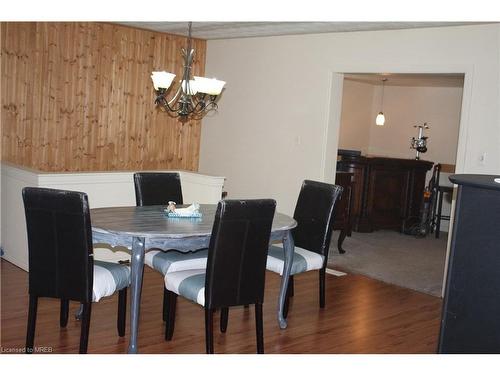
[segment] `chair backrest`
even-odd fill
[[[340,197],[343,189],[341,186],[320,182],[305,180],[302,185],[295,209],[294,214],[294,218],[298,223],[297,227],[292,230],[295,246],[323,255],[327,260],[334,220],[336,203]]]
[[[41,188],[27,187],[22,190],[26,219],[29,256],[29,293],[41,297],[49,297],[73,300],[87,303],[92,301],[93,271],[93,258],[92,235],[88,199],[87,194],[80,192]]]
[[[261,199],[257,200],[222,200],[218,204],[209,247],[205,285],[205,308],[215,308],[259,303],[263,302],[264,295],[265,271],[271,230],[276,204],[273,199]]]
[[[169,201],[173,201],[177,204],[183,204],[183,198],[179,173],[153,172],[142,172],[134,174],[134,181],[136,200],[136,206],[163,205],[167,205]]]

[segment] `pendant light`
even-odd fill
[[[376,117],[376,125],[381,126],[383,126],[385,123],[385,116],[383,112],[384,93],[385,83],[387,80],[387,78],[383,78],[385,79],[382,79],[382,93],[381,106],[381,110]]]
[[[195,50],[192,47],[192,39],[191,34],[192,22],[188,22],[188,33],[187,48],[182,50],[182,54],[184,62],[183,76],[172,98],[167,99],[167,93],[175,78],[175,74],[163,71],[153,71],[151,76],[156,94],[155,103],[163,108],[173,117],[179,117],[181,121],[186,121],[189,119],[200,119],[209,112],[217,109],[217,100],[225,84],[224,81],[202,77],[192,76],[191,72],[193,63]]]

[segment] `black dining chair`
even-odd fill
[[[40,297],[56,298],[61,300],[60,317],[60,327],[66,327],[68,320],[69,300],[80,302],[82,309],[80,344],[79,353],[87,353],[92,302],[97,302],[104,297],[110,296],[119,290],[117,327],[119,336],[125,336],[125,328],[127,289],[130,283],[130,270],[126,265],[93,260],[92,234],[88,198],[85,193],[72,191],[31,187],[27,187],[22,190],[26,219],[29,257],[29,303],[26,345],[26,353],[33,353],[38,301]]]
[[[297,227],[292,230],[293,237],[295,245],[295,249],[284,309],[284,316],[287,316],[290,297],[293,296],[294,284],[293,275],[314,270],[319,270],[319,294],[320,308],[325,307],[325,278],[329,249],[334,221],[336,204],[340,197],[343,190],[341,186],[320,182],[305,180],[302,185],[294,212],[294,218],[297,222]],[[270,246],[268,253],[266,269],[282,275],[284,267],[284,251],[282,247],[276,246]]]
[[[134,182],[136,201],[136,206],[167,205],[169,201],[173,201],[179,205],[183,205],[183,199],[180,176],[179,173],[173,172],[139,172],[134,174]]]
[[[180,176],[177,172],[139,172],[134,174],[134,181],[136,200],[136,205],[140,206],[161,205],[166,206],[170,200],[179,205],[183,204],[183,199]],[[150,249],[145,255],[145,264],[151,268],[159,272],[164,276],[169,272],[206,268],[208,250],[204,249],[185,253],[172,249],[165,251],[158,249]],[[166,321],[166,289],[164,289],[163,308],[163,320]]]
[[[223,200],[219,202],[215,216],[208,252],[208,261],[205,269],[183,271],[168,273],[165,278],[165,286],[167,290],[167,302],[168,308],[165,340],[171,340],[174,332],[175,310],[177,294],[204,307],[205,313],[205,323],[206,353],[214,353],[213,334],[213,315],[215,309],[221,309],[221,319],[227,319],[227,312],[229,307],[234,306],[255,304],[255,310],[257,345],[257,353],[264,353],[262,305],[264,297],[265,271],[267,252],[276,202],[270,199],[259,200]]]

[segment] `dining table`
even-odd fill
[[[113,247],[122,246],[131,250],[131,260],[130,264],[131,274],[130,337],[128,353],[138,353],[137,341],[145,252],[150,249],[175,250],[183,252],[188,252],[209,247],[210,238],[217,208],[216,204],[200,204],[201,217],[196,218],[168,217],[164,206],[137,206],[96,208],[91,210],[92,235],[94,244],[106,244]],[[282,242],[284,250],[284,264],[279,293],[277,319],[281,329],[287,328],[287,322],[283,315],[286,292],[292,265],[294,250],[294,242],[292,234],[292,229],[297,226],[297,222],[290,216],[276,212],[273,221],[270,238],[270,243]]]

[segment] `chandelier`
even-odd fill
[[[200,119],[209,112],[217,109],[217,99],[225,85],[224,81],[202,77],[195,76],[191,79],[191,69],[195,51],[192,47],[192,43],[191,32],[192,22],[188,23],[188,35],[187,48],[181,51],[184,60],[183,75],[179,85],[172,97],[168,100],[167,95],[176,75],[165,71],[153,71],[151,76],[156,94],[155,104],[162,107],[173,117],[179,117],[181,121],[186,121],[189,119]]]

